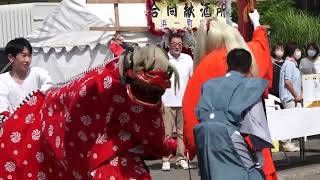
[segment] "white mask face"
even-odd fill
[[[309,50],[308,49],[307,54],[309,57],[314,57],[316,55],[316,51],[314,50]]]
[[[296,60],[297,60],[301,58],[301,51],[297,49],[296,51],[295,49],[294,56]]]
[[[282,50],[275,50],[275,54],[277,57],[282,58],[284,54],[284,51]]]

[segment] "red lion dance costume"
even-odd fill
[[[203,56],[198,56],[201,60],[196,67],[192,77],[189,81],[183,99],[183,112],[185,120],[184,123],[184,139],[186,147],[190,154],[190,158],[193,159],[196,153],[196,145],[195,145],[193,129],[199,123],[195,114],[195,108],[199,99],[201,91],[201,87],[207,80],[217,77],[226,75],[227,67],[226,58],[228,45],[216,48],[215,49]],[[252,40],[246,45],[251,52],[255,60],[255,64],[256,76],[269,80],[269,89],[272,84],[272,65],[268,41],[267,34],[264,28],[259,25],[253,32]],[[276,172],[271,155],[270,149],[263,149],[264,163],[263,171],[267,180],[277,180]],[[198,32],[198,34],[210,34],[211,29],[217,29],[223,33],[219,35],[224,36],[227,32],[231,31],[230,27],[223,28],[214,26],[208,21],[205,28],[202,32]],[[248,145],[251,146],[250,139],[247,135],[245,139]],[[240,40],[234,37],[231,37],[232,41]],[[206,42],[208,40],[202,39],[202,42]],[[266,90],[264,95],[267,95],[268,90]],[[244,10],[249,10],[247,6]],[[204,48],[198,50],[200,51],[204,49]],[[225,44],[228,41],[224,41]]]
[[[170,77],[172,73],[176,73],[175,68],[171,66],[162,50],[153,46],[147,46],[143,48],[135,48],[133,52],[124,53],[120,60],[116,59],[105,65],[86,72],[80,77],[61,86],[50,89],[45,96],[40,90],[32,94],[22,106],[15,111],[3,125],[0,135],[0,179],[35,179],[40,180],[49,179],[53,180],[60,179],[96,179],[119,180],[147,180],[151,179],[149,172],[144,163],[143,157],[163,157],[168,149],[168,140],[164,143],[164,130],[161,112],[161,96],[166,88],[170,86]]]

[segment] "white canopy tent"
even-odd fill
[[[104,20],[99,19],[94,13],[93,7],[88,8],[81,0],[64,0],[48,15],[39,29],[31,33],[27,38],[31,43],[33,47],[33,57],[32,66],[43,67],[49,71],[55,83],[62,82],[88,69],[99,65],[112,58],[112,53],[108,50],[107,45],[111,39],[115,32],[88,31],[90,27],[114,26],[114,12],[107,12],[113,8],[113,4],[108,4],[111,8],[105,11]],[[125,41],[134,42],[141,44],[150,43],[155,43],[160,41],[160,37],[156,37],[148,33],[124,33]],[[145,6],[139,6],[142,10],[137,10],[137,7],[132,8],[132,4],[128,4],[127,7],[122,7],[128,10],[128,7],[131,7],[132,11],[137,11],[145,12]],[[146,17],[142,19],[135,19],[135,21],[146,26]],[[125,25],[128,24],[134,26],[130,17],[121,23]]]

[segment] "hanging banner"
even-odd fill
[[[172,5],[153,0],[147,0],[148,18],[148,22],[149,28],[151,32],[160,32],[164,29],[184,29],[188,28],[191,29],[195,29],[199,26],[202,19],[209,17],[213,17],[218,19],[218,20],[226,22],[231,19],[231,1],[225,0],[220,2],[216,1],[215,5],[209,2],[210,1],[202,3],[197,1],[190,1],[177,3]]]

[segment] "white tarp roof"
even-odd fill
[[[80,0],[63,0],[45,19],[39,29],[34,31],[27,37],[32,45],[34,50],[32,64],[30,65],[41,67],[48,70],[52,77],[55,83],[64,81],[69,79],[75,75],[97,66],[109,60],[113,54],[108,48],[107,45],[115,32],[90,31],[89,27],[114,26],[114,11],[110,12],[107,10],[98,17],[96,15],[100,14],[95,12],[95,8],[101,8],[105,6],[114,8],[114,4],[102,4],[101,7],[96,4],[89,4],[81,3]],[[142,45],[145,43],[153,43],[160,42],[161,37],[157,36],[154,36],[147,32],[144,33],[121,33],[121,35],[125,37],[125,41],[138,43]],[[131,19],[131,16],[127,16],[127,20],[122,22],[120,26],[130,26],[129,22],[134,22],[143,24],[146,23],[146,17],[142,16],[136,19]],[[133,9],[144,14],[145,10],[145,4],[141,3],[138,10],[135,5],[127,4],[129,12],[129,8]],[[133,24],[133,26],[141,26],[138,24]],[[99,18],[99,17],[103,17],[103,21]]]
[[[46,53],[50,51],[51,48],[54,48],[56,52],[60,52],[64,47],[68,53],[75,46],[81,50],[88,46],[92,49],[99,44],[107,44],[115,33],[114,31],[105,32],[99,31],[90,31],[89,28],[91,27],[114,26],[114,11],[110,11],[106,10],[104,15],[104,20],[102,20],[94,14],[94,8],[98,8],[96,4],[91,4],[89,5],[81,3],[81,0],[63,0],[46,18],[43,22],[43,25],[37,30],[31,33],[27,38],[31,43],[36,53],[41,49]],[[122,33],[126,41],[140,43],[155,43],[160,42],[160,37],[147,33]],[[123,26],[141,26],[142,24],[146,24],[146,17],[134,18],[134,19],[129,15],[120,15],[120,20],[125,17],[121,24]],[[143,15],[145,11],[145,4],[124,4],[127,6],[122,9],[131,9],[133,14],[138,14],[136,12],[141,12]],[[105,9],[113,9],[113,4],[102,4],[101,6],[108,7]],[[131,23],[135,21],[135,25]]]
[[[43,22],[43,25],[39,29],[34,31],[27,37],[30,41],[36,52],[42,47],[44,52],[48,52],[52,47],[59,53],[64,47],[68,52],[75,46],[81,49],[88,45],[91,49],[95,47],[98,43],[106,44],[111,38],[114,32],[107,32],[89,31],[89,27],[94,26],[105,26],[106,24],[80,4],[73,0],[64,0],[57,6],[53,12],[49,14]]]

